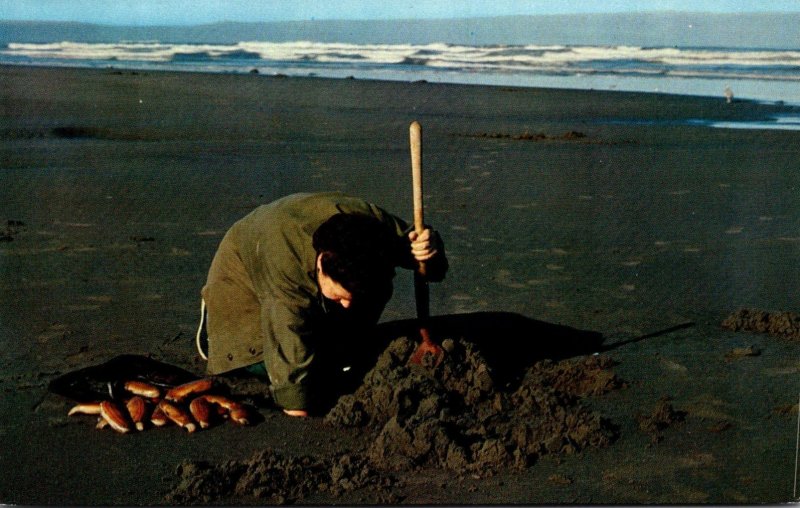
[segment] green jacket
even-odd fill
[[[233,225],[224,238],[209,272],[209,281],[203,289],[203,296],[208,306],[209,358],[208,373],[216,374],[264,361],[276,403],[287,409],[307,408],[309,394],[306,379],[315,354],[313,343],[315,328],[325,310],[316,278],[316,253],[312,245],[312,235],[321,224],[336,213],[358,213],[371,215],[382,221],[398,238],[398,266],[413,269],[416,264],[411,254],[407,236],[410,229],[406,222],[367,202],[336,192],[315,194],[293,194],[259,207]],[[428,276],[430,280],[442,280],[447,269],[446,257],[442,251],[436,262],[429,263]]]

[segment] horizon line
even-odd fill
[[[469,16],[418,18],[399,17],[395,18],[322,18],[275,20],[247,21],[224,20],[184,24],[180,23],[172,24],[138,24],[108,23],[92,21],[34,19],[0,19],[0,23],[24,23],[88,25],[102,27],[125,28],[182,28],[210,26],[224,24],[236,24],[245,25],[295,23],[358,22],[412,22],[461,21],[531,17],[542,18],[565,17],[608,16],[655,15],[661,14],[729,16],[764,15],[800,15],[800,6],[797,11],[757,11],[735,12],[699,11],[689,11],[667,10],[603,12],[526,14],[489,16]]]

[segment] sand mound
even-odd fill
[[[771,312],[754,309],[740,309],[728,317],[722,323],[722,327],[734,331],[742,331],[771,334],[794,340],[800,340],[800,315],[790,312]]]
[[[177,467],[178,484],[164,499],[169,504],[179,505],[194,504],[217,504],[232,500],[239,504],[282,504],[300,501],[311,492],[326,491],[336,496],[348,491],[364,487],[372,487],[376,494],[374,501],[378,503],[394,502],[390,489],[394,482],[390,477],[382,475],[369,465],[365,459],[346,454],[334,458],[320,459],[308,456],[285,458],[272,450],[268,449],[255,454],[247,460],[226,462],[214,465],[201,461],[187,461]]]
[[[610,369],[612,361],[605,356],[593,356],[578,360],[555,362],[547,360],[538,362],[528,370],[518,386],[497,386],[495,374],[474,345],[464,340],[445,340],[442,346],[448,351],[440,365],[408,366],[408,360],[416,345],[406,337],[393,342],[380,357],[374,369],[365,376],[364,383],[351,395],[343,396],[325,418],[326,423],[337,426],[360,427],[376,435],[365,454],[378,469],[401,470],[424,466],[487,472],[508,467],[525,467],[544,454],[575,453],[588,447],[608,445],[617,435],[612,425],[580,404],[581,397],[600,394],[623,386]]]
[[[178,483],[165,499],[168,504],[215,504],[227,501],[263,504],[296,502],[313,492],[324,491],[336,496],[348,491],[369,487],[379,504],[398,502],[392,489],[396,482],[391,471],[406,471],[426,466],[484,475],[506,468],[524,468],[544,454],[567,454],[611,443],[618,433],[610,423],[581,405],[581,399],[625,386],[610,369],[614,363],[606,356],[591,356],[575,360],[537,362],[512,384],[498,386],[496,373],[472,343],[461,339],[442,341],[447,353],[437,366],[426,356],[426,365],[407,365],[417,343],[404,337],[390,343],[355,393],[341,397],[323,420],[331,426],[363,428],[366,447],[323,458],[307,456],[286,458],[271,450],[265,450],[244,461],[230,461],[215,465],[204,462],[185,462],[177,468]]]
[[[575,131],[569,131],[559,135],[551,135],[540,132],[538,133],[532,133],[526,131],[521,134],[514,134],[495,132],[483,132],[471,134],[466,134],[463,136],[479,138],[502,139],[506,139],[530,141],[542,141],[565,140],[576,140],[586,138],[586,134]]]
[[[639,414],[636,418],[639,424],[640,430],[650,435],[653,443],[659,442],[662,437],[662,431],[673,425],[684,421],[687,414],[686,412],[675,410],[668,398],[662,398],[656,404],[653,410],[650,414]]]

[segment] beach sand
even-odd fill
[[[215,249],[229,225],[255,207],[291,192],[339,190],[376,202],[402,217],[412,216],[408,124],[415,119],[423,125],[426,220],[442,233],[452,268],[443,283],[431,285],[431,314],[456,322],[482,319],[486,341],[525,340],[513,334],[515,319],[529,319],[603,334],[603,352],[617,362],[613,370],[627,386],[584,402],[619,428],[613,443],[569,455],[545,456],[524,469],[472,476],[429,467],[397,473],[391,501],[415,504],[774,503],[792,500],[800,366],[797,340],[723,329],[721,321],[741,307],[796,312],[800,272],[800,131],[713,129],[685,123],[689,120],[762,120],[791,107],[682,96],[280,77],[103,70],[0,67],[0,264],[0,503],[58,505],[162,504],[178,480],[176,469],[184,460],[239,461],[269,447],[286,457],[327,455],[363,446],[361,432],[327,426],[322,418],[292,419],[262,407],[263,421],[251,427],[224,425],[190,435],[173,427],[128,435],[95,430],[88,419],[65,416],[71,402],[46,390],[56,376],[127,353],[148,355],[202,375],[203,367],[192,346],[199,310],[199,294]],[[412,274],[400,271],[384,323],[414,318]],[[686,418],[662,430],[658,440],[640,429],[641,415],[652,413],[665,397]],[[339,494],[311,491],[299,503],[375,503],[374,492],[366,488]],[[751,345],[758,355],[735,355]],[[547,335],[531,338],[548,346]]]

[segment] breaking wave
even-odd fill
[[[0,58],[126,62],[208,62],[231,63],[244,60],[254,64],[287,63],[297,62],[351,66],[422,66],[451,71],[501,73],[580,74],[610,74],[719,78],[800,80],[800,50],[751,50],[716,48],[651,48],[631,46],[543,46],[535,45],[513,46],[506,45],[468,46],[438,43],[425,45],[320,43],[307,41],[285,42],[246,41],[228,45],[166,44],[157,42],[81,43],[65,41],[53,43],[10,43],[0,50]]]
[[[234,44],[172,43],[139,40],[108,43],[83,43],[68,41],[45,43],[26,43],[12,42],[0,47],[0,64],[185,71],[217,73],[258,73],[264,75],[277,75],[434,82],[511,86],[592,89],[720,96],[728,86],[735,91],[736,97],[800,105],[800,49],[752,49],[709,47],[645,47],[630,45],[601,46],[575,45],[494,45],[474,46],[441,43],[421,44],[373,44],[245,41]]]

